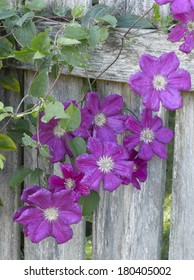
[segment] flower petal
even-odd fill
[[[143,102],[142,102],[144,106],[154,111],[159,111],[160,107],[159,91],[158,91],[154,89],[153,88],[150,92],[146,92],[146,93],[143,98]]]
[[[157,73],[158,73],[158,58],[149,54],[143,54],[140,59],[139,62],[140,67],[143,72],[151,78]]]
[[[117,161],[123,159],[128,159],[128,153],[126,149],[125,149],[123,145],[118,145],[117,143],[111,142],[105,142],[104,145],[104,155],[109,156],[115,161]]]
[[[49,177],[48,182],[48,190],[53,192],[55,191],[59,191],[65,189],[65,187],[64,183],[65,183],[64,179],[58,176],[54,175],[53,175]]]
[[[150,144],[143,143],[140,147],[139,154],[138,153],[139,158],[146,160],[151,160],[151,159],[154,155],[154,153]]]
[[[52,193],[46,189],[41,189],[37,191],[31,195],[28,196],[29,201],[33,204],[37,205],[38,206],[42,209],[45,209],[51,207],[52,203],[51,204],[51,199]]]
[[[133,135],[128,135],[124,137],[123,143],[125,147],[129,150],[133,149],[134,148],[139,145],[140,141],[139,134],[131,134]]]
[[[153,116],[155,117],[152,119],[151,125],[150,123],[150,128],[155,132],[156,131],[160,128],[162,127],[163,123],[161,118],[157,116]]]
[[[52,231],[52,224],[49,222],[45,220],[37,220],[37,222],[32,223],[27,226],[27,234],[29,238],[33,243],[37,243],[46,238],[50,236]]]
[[[43,219],[43,215],[41,210],[33,206],[23,206],[19,208],[14,215],[13,218],[14,221],[20,223],[24,225],[27,225],[32,222],[35,222],[36,220]]]
[[[166,148],[164,144],[159,142],[155,140],[155,141],[152,142],[151,145],[154,152],[157,156],[163,159],[166,159],[167,157],[167,152]]]
[[[89,111],[93,116],[100,111],[100,103],[99,94],[96,92],[90,92],[87,94],[86,101],[86,106]]]
[[[128,116],[126,121],[125,122],[125,128],[131,131],[131,132],[138,133],[142,130],[142,127],[140,123],[136,118],[132,116]]]
[[[134,162],[132,161],[120,161],[117,163],[115,163],[114,168],[114,173],[123,177],[125,177],[131,179],[132,174],[133,170]]]
[[[139,95],[143,97],[147,90],[149,90],[151,87],[152,89],[152,77],[148,77],[147,74],[147,72],[143,73],[141,72],[137,72],[137,73],[130,76],[129,83],[130,89],[136,92]]]
[[[155,132],[155,138],[160,142],[167,144],[173,139],[174,135],[173,131],[167,128],[163,127],[160,128],[160,129]]]
[[[151,127],[150,126],[150,125],[152,121],[152,111],[149,109],[148,108],[144,108],[142,111],[142,115],[141,113],[142,117],[141,121],[143,128]]]
[[[73,235],[73,231],[69,226],[65,225],[61,219],[59,220],[54,222],[53,224],[52,233],[51,235],[55,238],[57,243],[60,244],[64,243],[70,240],[71,238],[72,240]]]
[[[94,138],[98,138],[101,142],[101,143],[105,141],[108,141],[117,142],[116,135],[117,134],[115,134],[113,129],[108,127],[109,126],[105,126],[101,127],[98,127],[94,128],[93,132],[93,136]],[[98,151],[97,149],[96,152]]]
[[[120,134],[124,132],[125,130],[125,122],[127,118],[128,117],[123,115],[119,115],[117,116],[107,117],[107,126],[111,128],[115,133]]]
[[[177,24],[176,26],[170,29],[170,32],[168,36],[168,40],[170,40],[172,42],[179,42],[184,36],[184,32],[185,34],[186,30],[185,26],[179,25],[181,24]]]
[[[175,110],[182,107],[182,97],[179,90],[176,90],[178,89],[168,87],[165,91],[161,91],[160,94],[160,98],[162,102],[163,106],[164,107],[170,110]]]
[[[102,143],[99,139],[92,137],[90,137],[88,141],[87,147],[89,151],[90,152],[96,156],[97,158],[101,156],[103,153],[103,147]]]
[[[41,189],[40,187],[36,185],[31,185],[33,186],[30,186],[26,188],[25,187],[22,193],[21,199],[22,201],[27,203],[30,204],[32,203],[28,200],[28,196],[32,194]]]
[[[186,71],[183,69],[179,69],[175,72],[171,73],[168,77],[168,86],[174,88],[181,90],[189,91],[191,88],[191,78],[190,73]]]
[[[107,190],[111,192],[118,188],[122,183],[123,181],[122,179],[111,173],[107,174],[104,177],[104,183],[102,187],[105,190]]]
[[[85,174],[85,175],[82,180],[81,183],[85,184],[89,189],[93,190],[98,191],[101,181],[103,180],[104,174],[97,168],[96,170],[90,173]]]
[[[76,167],[80,170],[85,173],[90,173],[97,169],[96,160],[97,160],[94,155],[84,154],[82,155],[77,157],[76,160]]]
[[[160,74],[166,76],[167,76],[171,73],[175,71],[176,71],[179,66],[180,63],[178,58],[175,52],[170,52],[168,53],[164,53],[160,56],[159,60],[160,66]]]
[[[101,111],[107,115],[107,116],[111,116],[115,115],[120,114],[122,109],[123,109],[124,104],[122,96],[121,96],[117,94],[113,94],[106,96],[101,102]]]

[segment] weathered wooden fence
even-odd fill
[[[93,259],[160,259],[161,255],[162,228],[163,222],[163,209],[166,175],[166,161],[155,158],[149,163],[148,180],[142,186],[142,190],[138,191],[132,187],[121,187],[113,193],[100,191],[101,201],[93,217]],[[169,259],[194,259],[194,121],[194,97],[192,92],[183,93],[184,107],[176,112],[174,155],[172,187],[172,199]],[[8,177],[17,167],[37,165],[34,156],[26,152],[23,156],[22,153],[9,153],[5,169],[0,174],[0,196],[5,201],[5,206],[0,208],[0,259],[59,259],[84,259],[85,235],[85,221],[74,226],[74,238],[69,243],[62,245],[57,245],[53,239],[47,239],[37,245],[21,238],[21,227],[12,222],[12,215],[19,205],[20,189],[12,191],[7,186]],[[133,47],[126,46],[117,62],[103,74],[97,82],[97,89],[103,96],[112,92],[121,94],[126,102],[132,110],[139,114],[141,103],[140,98],[130,91],[127,83],[129,76],[137,71],[139,56],[144,52],[159,56],[162,52],[174,50],[180,58],[182,67],[190,71],[192,78],[192,83],[194,87],[194,72],[193,55],[186,56],[178,51],[178,45],[166,41],[166,34],[159,32],[151,32],[147,34],[149,30],[132,30],[129,36],[136,36]],[[80,90],[86,78],[86,73],[81,69],[75,69],[70,75],[65,69],[58,82],[51,93],[60,100],[74,99],[80,94]],[[93,55],[87,75],[93,79],[112,62],[118,53],[120,41],[112,33],[112,38],[108,44],[99,47]],[[123,15],[126,11],[141,15],[153,5],[153,0],[103,0],[99,3],[105,3],[114,7],[116,13]],[[81,4],[87,7],[92,4],[90,0],[67,1],[63,0],[48,0],[48,10],[51,5],[68,5]],[[26,67],[20,65],[19,75],[24,79],[24,91],[28,86],[33,74],[32,66]],[[1,89],[0,98],[6,103],[18,104],[20,97],[12,93],[7,94],[5,90]],[[165,123],[168,123],[168,113],[164,110],[160,111]],[[162,8],[164,14],[168,13],[168,5]]]

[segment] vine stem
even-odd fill
[[[125,40],[128,34],[134,26],[138,23],[148,14],[153,10],[153,7],[151,8],[144,14],[135,21],[133,25],[128,28],[128,29],[121,38],[121,46],[119,50],[119,52],[116,57],[112,62],[112,63],[107,66],[95,79],[92,83],[91,85],[93,85],[107,70],[115,64],[115,63],[119,58],[122,52],[124,45]]]

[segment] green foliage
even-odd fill
[[[153,22],[155,23],[160,20],[161,16],[160,11],[160,6],[158,4],[154,3],[153,6],[153,14],[154,14],[153,18]]]
[[[80,124],[81,120],[81,115],[80,111],[76,106],[71,103],[67,109],[65,111],[66,115],[67,113],[68,118],[62,119],[59,123],[60,126],[66,131],[72,131],[78,128]]]
[[[80,137],[76,137],[74,138],[70,141],[71,140],[67,140],[68,145],[71,150],[73,154],[74,158],[78,157],[78,156],[83,154],[86,153],[86,143],[84,139]]]
[[[5,89],[16,92],[16,93],[20,93],[20,84],[18,80],[19,79],[15,79],[17,78],[9,75],[1,75],[0,78],[0,83]]]
[[[4,105],[1,101],[0,103],[0,121],[1,121],[5,118],[11,116],[13,113],[13,108],[9,106],[8,107],[4,107]]]
[[[137,15],[132,14],[129,14],[121,16],[118,18],[117,27],[122,28],[129,28],[134,25],[134,24],[139,18],[139,16]],[[137,28],[148,29],[153,28],[153,26],[147,19],[143,18],[132,28]]]
[[[97,207],[99,203],[100,197],[98,193],[92,190],[93,191],[91,191],[89,196],[81,197],[79,201],[79,203],[82,207],[82,215],[85,216],[90,216],[94,211]]]
[[[43,97],[45,96],[48,89],[49,84],[48,71],[45,69],[39,73],[33,81],[29,90],[29,93],[33,96],[37,98]]]
[[[4,162],[6,159],[1,153],[0,156],[0,169],[3,169],[4,167]],[[0,201],[0,206],[2,206],[1,203],[1,198]]]
[[[11,51],[13,46],[11,42],[8,39],[4,38],[0,40],[0,59],[4,59],[9,57],[10,55],[11,57]]]
[[[8,184],[11,189],[13,189],[21,184],[27,176],[33,172],[33,170],[29,168],[25,167],[23,167],[18,169],[11,175],[11,176],[9,180]]]
[[[39,11],[43,9],[44,7],[45,9],[45,0],[31,0],[33,1],[28,1],[25,5],[25,7],[31,10],[35,11]]]
[[[42,118],[41,120],[46,123],[50,121],[53,118],[60,119],[64,119],[69,118],[69,114],[64,111],[64,106],[61,102],[57,101],[53,101],[55,102],[48,102],[45,106],[45,114]]]
[[[29,46],[30,43],[33,39],[36,34],[36,29],[35,24],[31,21],[33,20],[29,20],[22,24],[21,28],[20,26],[19,26],[14,33],[14,35],[18,43],[22,46]]]
[[[0,134],[0,150],[7,151],[16,151],[17,149],[15,144],[12,139],[8,136],[4,134]]]

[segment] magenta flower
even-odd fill
[[[163,159],[167,159],[167,153],[165,145],[169,143],[172,139],[174,135],[173,131],[165,127],[163,127],[163,123],[160,117],[156,116],[152,117],[152,110],[145,108],[142,112],[142,117],[141,122],[137,121],[133,116],[129,116],[125,124],[126,125],[126,129],[130,130],[133,134],[125,136],[123,142],[125,147],[129,150],[139,146],[139,151],[138,155],[140,159],[149,160],[155,155]]]
[[[25,236],[29,238],[33,243],[37,243],[46,238],[51,236],[57,240],[55,241],[59,244],[64,243],[71,239],[73,235],[73,232],[70,225],[80,222],[82,217],[81,210],[81,206],[74,202],[75,199],[73,190],[64,190],[54,193],[53,193],[46,189],[41,188],[37,186],[30,186],[24,190],[21,199],[22,201],[28,204],[19,208],[14,215],[13,218],[14,221],[24,225],[24,232]]]
[[[74,132],[75,135],[80,136],[84,138],[88,138],[90,136],[96,137],[103,141],[116,141],[116,134],[124,133],[124,122],[126,118],[121,112],[123,108],[124,104],[123,99],[120,95],[116,94],[112,94],[105,97],[101,102],[99,98],[98,93],[94,92],[87,93],[86,102],[86,107],[81,110],[82,116],[81,126]]]
[[[122,184],[123,180],[122,178],[127,178],[131,179],[133,168],[134,162],[128,160],[128,153],[122,145],[119,145],[115,142],[106,142],[102,143],[99,139],[95,138],[89,138],[87,148],[91,154],[84,154],[80,156],[76,159],[76,165],[78,169],[85,173],[85,175],[82,180],[83,183],[88,185],[89,188],[97,191],[101,183],[104,190],[112,191],[118,188]]]
[[[177,24],[175,27],[171,28],[170,32],[168,36],[168,39],[173,42],[177,42],[181,40],[182,39],[184,39],[184,43],[183,43],[179,46],[179,50],[186,53],[190,53],[191,51],[194,47],[194,10],[189,13],[175,15],[175,18],[183,23],[181,24]]]
[[[158,58],[154,56],[147,54],[142,55],[139,62],[141,70],[137,73],[130,76],[129,83],[130,87],[138,94],[143,97],[143,102],[144,106],[154,111],[159,111],[160,107],[160,102],[162,102],[162,106],[170,110],[174,110],[182,107],[182,97],[180,93],[181,90],[190,90],[191,86],[191,79],[190,74],[186,71],[180,68],[178,68],[180,63],[178,58],[174,52],[169,53],[164,53]]]
[[[127,185],[131,183],[135,188],[139,190],[141,189],[139,181],[140,182],[145,182],[147,178],[147,161],[140,158],[139,159],[138,152],[134,149],[133,149],[129,151],[129,159],[130,161],[134,161],[134,165],[132,175],[131,180],[129,179],[125,179],[123,183]]]
[[[37,141],[39,140],[41,145],[48,145],[50,153],[52,157],[47,159],[51,161],[52,162],[59,162],[65,159],[66,154],[68,154],[71,158],[73,155],[70,149],[67,144],[67,140],[72,140],[73,136],[74,137],[72,133],[70,132],[65,131],[64,129],[60,127],[59,122],[61,120],[53,118],[47,123],[42,122],[41,119],[43,115],[45,114],[41,113],[39,119],[39,132],[33,135],[33,139]],[[69,105],[73,102],[74,104],[74,101],[69,102],[65,102],[64,105],[64,110],[68,108]]]
[[[77,202],[81,196],[85,196],[89,195],[90,191],[88,187],[84,185],[81,181],[84,175],[82,172],[75,170],[71,164],[60,164],[60,168],[63,176],[63,178],[59,177],[60,176],[53,175],[49,177],[49,184],[48,189],[53,192],[57,192],[66,189],[70,189],[75,191],[75,197]]]
[[[171,3],[171,4],[170,8],[173,15],[183,13],[188,13],[192,11],[193,9],[194,11],[194,0],[155,0],[156,3],[160,5],[165,5],[163,4]]]

